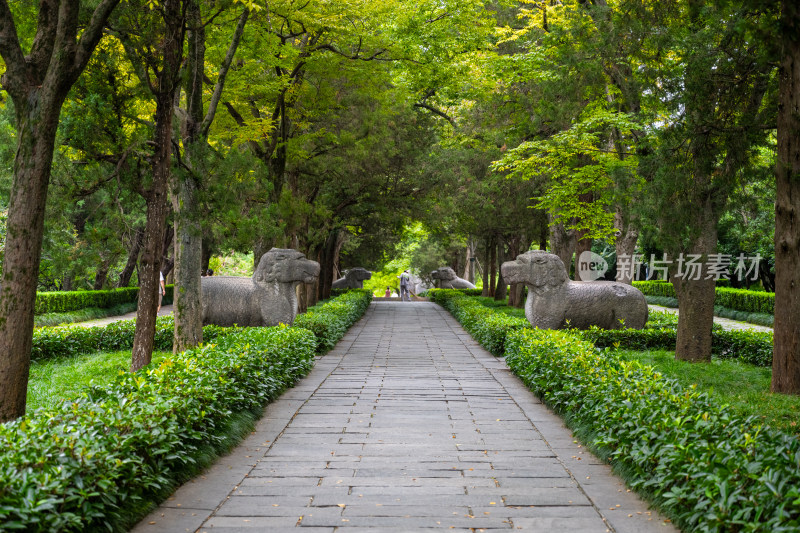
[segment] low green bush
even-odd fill
[[[712,331],[712,356],[722,359],[734,359],[757,366],[768,367],[772,366],[773,344],[773,334],[769,332],[759,332],[748,330],[725,330],[716,324]],[[675,350],[677,338],[676,327],[663,326],[658,328],[607,330],[603,330],[595,327],[584,331],[574,331],[577,335],[601,348],[621,348],[641,350],[650,349],[662,349]]]
[[[317,340],[317,353],[324,353],[331,349],[344,335],[350,326],[363,316],[372,299],[371,291],[364,289],[354,289],[346,292],[335,298],[311,307],[304,313],[296,317],[294,326],[307,329],[313,332]]]
[[[40,327],[55,326],[63,324],[67,324],[127,314],[137,309],[137,302],[131,302],[116,305],[108,308],[86,308],[63,313],[49,313],[41,315],[34,316],[34,327]]]
[[[34,329],[31,353],[31,360],[39,360],[61,356],[67,356],[96,351],[113,351],[132,348],[135,327],[135,319],[115,322],[105,326],[86,327],[77,325],[60,327],[43,327]],[[154,345],[154,349],[164,351],[172,350],[174,323],[172,316],[157,317]],[[217,326],[204,326],[203,331],[205,342],[235,331],[231,328],[224,328]]]
[[[35,315],[40,315],[52,313],[66,313],[87,308],[107,308],[122,304],[136,302],[138,295],[138,287],[127,287],[110,290],[86,291],[72,291],[38,292],[35,303]],[[167,285],[162,304],[167,305],[172,302],[174,285]]]
[[[751,313],[760,313],[774,315],[774,306],[775,294],[771,293],[741,289],[718,287],[715,290],[715,304],[729,309]]]
[[[649,281],[634,281],[633,286],[641,291],[644,295],[663,297],[676,298],[675,289],[671,283],[660,280],[653,280]]]
[[[511,368],[545,402],[562,415],[578,436],[626,477],[630,486],[649,497],[682,528],[689,531],[797,531],[800,526],[800,441],[793,436],[760,426],[753,418],[744,419],[733,415],[727,407],[717,405],[707,394],[683,388],[675,381],[663,377],[651,368],[634,361],[623,361],[611,351],[598,349],[572,332],[537,330],[528,328],[509,333],[506,343],[506,360]]]
[[[129,303],[136,300],[138,293],[138,287],[129,287],[120,289],[91,291],[71,291],[41,292],[37,293],[35,305],[35,314],[62,313],[79,310],[85,308],[105,308],[124,303]]]
[[[733,312],[774,315],[774,293],[731,288],[717,286],[715,290],[715,305]],[[648,297],[655,297],[655,299],[648,298],[648,303],[673,307],[677,307],[676,293],[672,284],[661,281],[636,281],[632,284]]]
[[[123,373],[110,386],[90,389],[79,399],[62,403],[58,408],[37,410],[28,416],[0,425],[0,517],[3,530],[46,531],[122,531],[148,510],[147,502],[162,500],[175,485],[197,471],[199,457],[225,440],[223,434],[237,413],[257,410],[311,369],[316,341],[310,332],[297,328],[246,328],[170,358],[134,374]],[[139,517],[127,515],[131,508],[139,509]]]
[[[490,307],[481,304],[482,299],[465,297],[459,290],[433,289],[429,291],[430,299],[446,308],[482,346],[495,355],[502,356],[508,332],[531,327],[527,319],[506,314],[494,309],[493,301]],[[677,314],[651,312],[646,326],[643,330],[628,329],[606,330],[595,327],[585,331],[573,330],[577,335],[601,348],[652,349],[675,349],[677,337]],[[712,355],[723,359],[736,359],[759,366],[771,366],[773,333],[742,330],[726,330],[715,324],[712,330]],[[513,314],[517,314],[519,310],[514,309]]]

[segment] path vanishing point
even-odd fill
[[[542,404],[503,363],[478,345],[442,307],[428,302],[373,302],[365,315],[329,353],[319,358],[310,374],[268,407],[252,434],[228,455],[218,460],[206,473],[184,485],[132,530],[136,533],[227,532],[394,532],[439,529],[450,531],[539,531],[549,533],[672,533],[678,530],[625,487],[609,468],[580,445],[558,417]]]

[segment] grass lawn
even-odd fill
[[[53,359],[31,363],[27,400],[27,408],[28,412],[40,407],[53,407],[62,400],[77,396],[82,389],[91,384],[103,385],[110,382],[121,372],[128,372],[132,358],[130,350],[114,352],[103,352]],[[170,352],[153,352],[153,362],[159,362],[172,353]]]
[[[686,387],[696,384],[700,390],[706,391],[722,404],[728,404],[737,412],[743,415],[760,417],[769,425],[800,436],[800,396],[792,396],[770,393],[771,368],[757,367],[736,361],[724,360],[714,360],[709,363],[691,363],[675,360],[675,351],[657,350],[643,352],[631,350],[618,350],[620,356],[628,360],[638,360],[643,363],[652,366],[664,375],[675,379]]]

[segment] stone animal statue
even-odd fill
[[[431,272],[431,277],[435,282],[438,288],[449,289],[476,289],[475,285],[466,280],[458,277],[453,269],[449,267],[441,267]]]
[[[227,276],[205,277],[201,279],[203,310],[203,325],[212,324],[223,326],[274,326],[280,323],[292,325],[297,312],[297,298],[295,288],[301,283],[312,283],[319,277],[320,266],[317,262],[306,259],[304,255],[296,250],[273,248],[262,256],[252,278]]]
[[[371,279],[371,272],[363,268],[357,267],[345,271],[345,277],[342,278],[333,282],[331,288],[334,289],[358,289],[363,288],[363,281]]]
[[[648,317],[648,307],[645,297],[638,289],[622,283],[606,281],[579,282],[571,281],[563,262],[557,255],[537,250],[519,255],[516,260],[503,263],[501,268],[504,280],[509,283],[524,283],[528,288],[528,296],[525,309],[526,317],[533,326],[545,329],[562,329],[569,320],[569,327],[587,329],[593,325],[606,329],[618,329],[622,327],[643,329]]]

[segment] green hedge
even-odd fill
[[[731,310],[752,313],[774,314],[774,293],[736,289],[724,287],[715,287],[715,305],[723,307]],[[673,284],[661,281],[636,281],[632,284],[645,295],[666,298],[677,298]]]
[[[135,319],[113,322],[106,326],[85,327],[77,325],[57,327],[42,327],[34,330],[31,357],[32,361],[61,356],[68,356],[97,351],[114,351],[132,348],[135,325]],[[367,290],[354,290],[327,302],[322,303],[309,309],[306,314],[297,315],[294,326],[311,330],[317,337],[318,351],[325,351],[333,347],[351,325],[362,316],[371,301],[371,296]],[[167,351],[172,349],[174,329],[174,319],[170,316],[157,317],[154,350]],[[241,328],[227,328],[210,325],[203,328],[204,341],[209,342],[219,337],[239,330]]]
[[[572,332],[528,329],[510,332],[506,341],[506,360],[511,368],[539,396],[563,417],[582,439],[626,477],[630,485],[653,500],[682,528],[688,531],[800,531],[800,441],[793,436],[762,427],[753,419],[736,418],[727,407],[717,405],[707,394],[683,388],[675,381],[663,377],[648,366],[620,360],[612,351],[598,349]]]
[[[63,313],[88,308],[107,308],[117,305],[137,301],[139,287],[128,287],[119,289],[92,291],[75,291],[37,292],[34,315],[39,315],[51,313]],[[166,305],[172,302],[174,285],[167,285],[162,304]]]
[[[58,327],[43,327],[34,329],[31,356],[32,361],[61,356],[68,356],[97,351],[116,351],[132,348],[135,325],[135,319],[114,322],[105,326],[86,327],[77,325]],[[172,349],[174,322],[171,316],[157,317],[154,350],[167,351]],[[221,336],[238,330],[234,328],[224,328],[217,326],[205,326],[203,329],[204,339],[207,342]]]
[[[773,343],[773,334],[769,332],[762,332],[747,330],[725,330],[717,326],[712,331],[712,356],[722,359],[734,359],[757,366],[766,367],[772,367]],[[576,334],[600,347],[624,348],[637,350],[656,349],[676,350],[677,330],[673,327],[662,327],[658,328],[608,330],[593,328],[583,331],[575,331]]]
[[[36,411],[30,415],[0,426],[0,522],[3,530],[46,531],[123,531],[130,523],[129,509],[136,508],[146,512],[146,502],[162,500],[177,483],[196,471],[196,460],[224,439],[225,427],[236,413],[256,410],[308,372],[313,363],[315,340],[310,332],[295,327],[237,329],[223,338],[164,360],[159,366],[131,374],[122,374],[108,387],[91,389],[78,400],[64,402],[59,408]]]
[[[774,315],[774,305],[775,297],[774,293],[751,291],[742,289],[724,288],[717,287],[715,291],[715,305],[719,305],[730,309],[752,313],[762,313]]]
[[[503,356],[507,333],[531,326],[526,319],[511,317],[481,305],[479,301],[466,297],[454,290],[432,289],[430,293],[430,299],[446,308],[481,345],[495,355]],[[677,335],[677,315],[651,312],[646,328],[641,330],[629,329],[607,330],[595,328],[583,331],[574,330],[575,334],[603,348],[625,348],[638,350],[653,349],[675,350]],[[712,330],[712,355],[722,359],[737,359],[757,366],[770,367],[772,363],[773,334],[769,332],[758,332],[746,330],[724,330],[716,324]]]
[[[309,308],[306,312],[296,317],[294,326],[308,329],[315,334],[317,341],[317,352],[323,353],[331,349],[344,335],[349,327],[357,321],[364,314],[372,299],[371,291],[364,289],[355,289],[347,291],[333,299]]]

